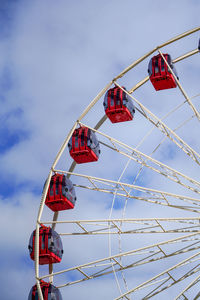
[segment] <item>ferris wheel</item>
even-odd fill
[[[200,141],[199,137],[200,119],[200,104],[199,81],[196,75],[199,65],[199,34],[200,26],[171,39],[150,51],[135,61],[107,84],[91,102],[74,124],[64,141],[53,163],[44,186],[35,229],[29,241],[29,253],[35,264],[36,285],[30,290],[29,299],[62,299],[61,293],[74,287],[80,292],[87,286],[88,294],[92,300],[90,288],[94,286],[101,290],[101,296],[95,289],[97,299],[143,299],[200,299],[198,284],[200,280],[200,201],[199,197],[200,191],[199,171],[200,159]]]

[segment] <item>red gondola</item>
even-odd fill
[[[103,103],[105,111],[106,114],[112,123],[115,123],[128,121],[132,120],[135,112],[134,106],[131,99],[123,90],[116,86],[115,87],[108,90],[105,95],[104,99],[104,103]],[[125,89],[124,86],[123,89]]]
[[[75,191],[72,182],[64,175],[58,174],[56,174],[52,176],[47,194],[46,198],[45,203],[51,210],[55,212],[58,211],[70,209],[73,209],[75,204],[76,198]]]
[[[53,285],[49,283],[45,282],[41,280],[40,283],[41,288],[42,292],[42,293],[44,300],[62,300],[62,297],[60,292],[58,288],[57,288]],[[34,285],[31,289],[29,295],[28,300],[37,300],[39,299],[38,294],[37,285]]]
[[[47,264],[59,263],[61,261],[63,253],[63,249],[62,242],[58,233],[53,230],[49,227],[47,227],[42,225],[39,230],[39,263],[40,265]],[[29,246],[28,246],[31,259],[35,260],[34,254],[35,244],[35,231],[33,231],[29,241]]]
[[[90,129],[86,127],[80,127],[74,131],[72,136],[68,144],[69,149],[71,157],[75,160],[75,162],[79,164],[82,163],[97,161],[99,157],[100,151],[99,143],[94,132]]]
[[[155,56],[150,60],[149,64],[148,71],[150,78],[150,80],[154,87],[156,91],[160,90],[172,88],[175,88],[177,85],[176,81],[174,77],[170,71],[167,65],[161,55],[160,54],[156,56]],[[178,77],[174,66],[173,65],[171,58],[169,54],[163,54],[169,65],[178,79]]]

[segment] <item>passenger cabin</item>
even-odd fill
[[[115,123],[128,121],[132,120],[135,112],[135,109],[131,99],[122,89],[116,86],[115,87],[108,90],[105,95],[103,105],[104,105],[104,109],[106,114],[112,123]],[[124,86],[123,89],[125,89]]]
[[[65,175],[61,174],[56,174],[51,177],[51,179],[50,184],[48,190],[46,198],[45,203],[51,210],[55,212],[64,210],[73,209],[75,204],[76,198],[75,191],[72,183]]]
[[[200,40],[199,38],[198,49],[200,52]]]
[[[61,261],[63,253],[63,248],[61,239],[57,232],[56,232],[49,227],[42,225],[39,230],[39,263],[40,265],[47,264],[59,263]],[[33,231],[29,241],[29,245],[28,247],[31,259],[35,260],[34,254],[35,246],[35,231]]]
[[[148,68],[148,72],[150,77],[150,80],[154,87],[156,91],[166,89],[175,88],[177,85],[176,81],[174,77],[170,71],[166,63],[160,54],[156,56],[155,56],[150,60]],[[171,58],[169,54],[163,54],[163,55],[171,68],[178,79],[178,77],[174,66],[173,65]]]
[[[42,293],[44,300],[62,300],[62,297],[60,292],[58,288],[57,288],[53,285],[49,283],[45,282],[41,280],[40,283],[41,288],[42,292]],[[31,289],[29,295],[28,300],[37,300],[39,299],[38,294],[37,285],[34,285]]]
[[[68,144],[70,154],[74,161],[79,164],[84,163],[90,162],[97,161],[99,157],[100,151],[99,143],[94,132],[90,129],[82,126],[74,131],[70,140]]]

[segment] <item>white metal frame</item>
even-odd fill
[[[75,270],[83,275],[83,279],[75,282],[64,284],[68,285],[87,280],[113,272],[113,265],[116,272],[143,263],[150,263],[158,259],[167,258],[168,256],[162,249],[163,245],[174,243],[180,243],[191,240],[192,244],[190,246],[171,253],[171,256],[176,255],[199,248],[198,242],[199,226],[199,218],[180,218],[130,219],[83,220],[69,221],[58,221],[58,213],[55,213],[52,221],[41,221],[45,200],[51,177],[54,172],[65,172],[68,177],[72,176],[78,176],[87,180],[90,185],[84,187],[89,189],[121,196],[130,199],[132,198],[153,203],[174,207],[199,213],[199,199],[184,196],[146,188],[120,182],[79,174],[73,172],[76,165],[74,161],[68,171],[56,170],[57,163],[66,147],[73,132],[79,123],[83,125],[82,120],[110,87],[113,83],[123,89],[117,81],[137,65],[157,51],[163,56],[160,49],[200,30],[200,27],[196,27],[156,47],[138,59],[125,69],[105,86],[95,98],[94,98],[75,123],[67,136],[56,157],[50,170],[43,192],[36,223],[35,254],[35,276],[40,300],[43,300],[40,284],[41,279],[48,278],[51,283],[55,275]],[[127,252],[115,255],[59,272],[53,273],[53,266],[49,265],[49,274],[44,276],[40,276],[39,271],[39,228],[41,223],[46,224],[51,224],[53,229],[60,223],[72,223],[76,225],[79,230],[72,233],[61,233],[65,235],[73,234],[77,235],[84,234],[113,234],[174,233],[190,233],[185,236],[183,236]],[[200,182],[176,170],[129,146],[122,143],[98,130],[105,121],[107,117],[103,116],[92,130],[108,139],[108,144],[103,143],[104,145],[138,163],[143,167],[147,167],[194,192],[198,195],[200,192],[199,188]],[[177,146],[181,149],[199,165],[200,163],[200,154],[192,148],[175,133],[176,130],[170,129],[162,120],[157,117],[131,94],[149,80],[148,75],[127,92],[124,90],[134,101],[137,104],[136,109],[149,121]],[[162,290],[167,287],[163,286],[171,280],[171,286],[185,278],[174,279],[170,272],[198,258],[199,253],[195,253],[188,258],[171,267],[138,286],[120,295],[116,300],[123,298],[129,299],[128,295],[141,288],[155,283],[162,282],[159,286]],[[146,250],[148,254],[146,260],[136,262],[131,266],[123,266],[120,260],[122,256],[139,254]],[[200,120],[200,115],[178,80],[174,77],[186,101],[197,119]],[[87,275],[85,268],[98,265],[102,265],[102,271],[97,275],[93,274]],[[174,64],[189,57],[199,52],[198,48],[191,51],[173,60]],[[198,275],[176,298],[177,300],[182,296],[187,299],[184,293],[200,280]],[[184,225],[172,230],[165,229],[165,223],[169,222]],[[129,223],[132,227],[128,232],[120,228],[123,223]],[[134,196],[126,188],[138,190],[141,194],[141,197]],[[197,267],[186,275],[189,276],[197,271]],[[105,185],[103,189],[98,187],[99,181]],[[156,295],[159,291],[157,286],[152,292]],[[97,229],[87,229],[87,225],[99,228]],[[174,204],[177,200],[182,203],[186,202],[190,204]],[[168,277],[164,279],[159,279],[164,275]],[[160,257],[153,257],[159,253]],[[154,253],[152,255],[152,249],[154,249]]]

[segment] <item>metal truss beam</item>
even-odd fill
[[[188,252],[200,249],[199,233],[193,233],[184,236],[147,246],[137,249],[126,252],[120,253],[98,260],[94,261],[81,265],[70,268],[57,272],[50,274],[45,275],[40,277],[39,280],[46,278],[50,276],[54,276],[69,272],[73,273],[73,277],[76,277],[81,274],[82,275],[80,279],[75,279],[66,283],[59,287],[67,286],[73,284],[88,280],[120,271],[132,268],[149,263],[157,261],[170,257],[182,254]],[[173,250],[167,254],[162,250],[162,246],[172,244],[188,242],[191,244],[177,250]],[[133,257],[133,261],[123,266],[121,260],[119,264],[119,260],[126,257]],[[143,257],[141,259],[137,259],[137,256],[141,256]],[[146,255],[145,258],[142,256]],[[83,275],[83,273],[88,275]]]
[[[200,193],[199,186],[200,188],[200,183],[197,181],[189,177],[174,169],[173,169],[157,160],[145,154],[140,151],[125,144],[93,128],[82,123],[80,123],[80,125],[85,126],[96,132],[106,138],[110,144],[107,144],[103,142],[100,143],[106,146],[112,150],[117,152],[135,161],[143,166],[144,166],[158,173],[179,184],[199,194]],[[189,185],[188,181],[189,182],[193,184],[194,186]],[[184,179],[187,183],[187,184],[183,182]]]
[[[61,235],[83,235],[114,234],[146,234],[165,233],[169,234],[174,233],[196,233],[200,231],[200,218],[150,218],[140,219],[132,218],[130,219],[114,219],[94,220],[90,220],[56,221],[41,221],[42,224],[55,224],[53,223],[62,224],[67,224],[73,225],[73,231],[62,233],[58,233]]]
[[[160,205],[168,206],[195,212],[200,212],[200,200],[195,198],[157,190],[126,183],[102,178],[95,177],[93,176],[69,172],[60,170],[53,170],[57,173],[63,173],[83,179],[83,183],[78,184],[74,183],[74,186],[100,192],[111,194],[130,199],[138,200]]]
[[[143,283],[132,289],[121,295],[114,300],[118,300],[123,298],[123,297],[128,295],[142,288],[149,286],[149,284],[153,283],[153,282],[157,283],[156,279],[157,280],[163,276],[164,276],[168,275],[169,277],[167,278],[171,279],[171,278],[168,273],[186,264],[191,262],[193,260],[198,256],[200,255],[200,252],[194,254],[188,258],[185,259],[179,263],[171,267],[166,270],[155,276]],[[149,297],[144,297],[145,299],[149,299],[149,298],[154,296],[164,290],[170,287],[188,277],[192,275],[196,272],[199,272],[200,270],[200,266],[199,268],[200,263],[194,268],[196,269],[192,269],[183,276],[179,277],[176,281],[174,281],[170,284],[165,285],[165,287],[164,287],[156,292],[155,292]],[[166,277],[162,279],[159,280],[165,280],[166,283]]]
[[[179,294],[174,300],[177,300],[181,298],[182,295],[183,297],[183,294],[196,284],[200,281],[200,275],[198,275],[184,290],[180,293]]]

